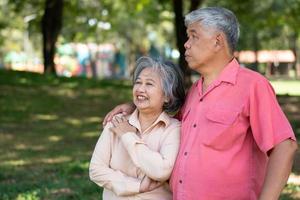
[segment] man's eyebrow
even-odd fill
[[[198,32],[194,29],[189,29],[191,30],[187,30],[187,34],[190,33],[196,33]]]

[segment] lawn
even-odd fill
[[[27,73],[0,71],[0,179],[0,200],[6,200],[10,199],[24,200],[47,199],[101,199],[101,191],[94,183],[90,182],[88,175],[88,166],[92,151],[102,128],[100,123],[104,114],[119,102],[129,101],[130,95],[130,85],[123,81],[96,81],[79,78],[74,79],[58,78]]]
[[[89,180],[88,173],[89,161],[96,141],[100,134],[102,117],[116,104],[130,100],[131,89],[130,82],[108,80],[104,81],[90,80],[82,78],[60,78],[29,73],[6,71],[0,70],[0,187],[0,200],[27,200],[46,199],[50,200],[85,199],[101,199],[101,189]],[[279,100],[292,123],[294,130],[300,136],[299,97],[280,96]],[[296,199],[300,190],[300,183],[292,182],[286,188],[281,199]],[[299,163],[292,171],[297,180],[300,170],[300,158]]]

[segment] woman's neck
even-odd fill
[[[149,113],[139,112],[138,117],[141,127],[141,131],[143,132],[151,126],[157,119],[160,115],[162,111],[159,112],[151,113]]]

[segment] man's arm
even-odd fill
[[[264,183],[259,200],[277,200],[279,197],[282,190],[286,183],[288,178],[291,171],[292,166],[295,153],[297,149],[297,142],[291,139],[287,139],[274,147],[271,152],[270,155],[268,164],[265,178]]]
[[[104,126],[109,122],[110,122],[115,115],[122,113],[123,115],[127,115],[133,113],[133,111],[134,111],[136,107],[135,106],[132,102],[129,103],[121,104],[117,106],[107,114],[106,115],[103,121],[103,126]]]

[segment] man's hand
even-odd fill
[[[118,114],[122,113],[123,115],[127,115],[132,113],[134,111],[135,107],[136,106],[132,103],[124,103],[126,104],[122,104],[117,106],[111,111],[106,115],[103,121],[103,126],[104,126],[108,123],[106,122],[110,122],[115,115]]]
[[[116,116],[112,121],[113,127],[110,128],[111,131],[115,133],[118,137],[120,137],[124,134],[128,132],[132,132],[136,133],[136,128],[129,124],[127,119],[124,117],[120,117]]]
[[[140,191],[141,193],[151,191],[161,186],[162,184],[162,182],[155,181],[151,179],[147,176],[145,176],[142,181],[140,187]]]

